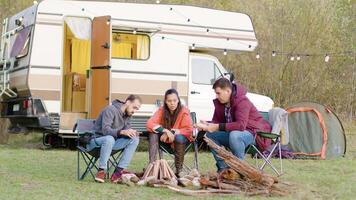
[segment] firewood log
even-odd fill
[[[221,147],[216,144],[210,139],[206,137],[204,137],[204,139],[207,143],[210,148],[216,151],[218,156],[231,168],[235,170],[245,178],[249,180],[263,185],[267,187],[271,187],[273,184],[277,182],[277,179],[267,174],[265,174],[254,168],[248,164],[234,156],[231,152],[227,151],[225,148]]]
[[[153,165],[151,162],[147,167],[143,176],[142,179],[146,179],[147,178],[149,174],[152,169]]]

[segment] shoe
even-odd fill
[[[112,175],[110,181],[111,179],[111,183],[118,183],[120,181],[122,174],[122,172],[114,172]]]
[[[95,181],[100,183],[104,183],[105,182],[105,178],[106,174],[104,170],[99,170],[96,175],[95,177]]]

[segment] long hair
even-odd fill
[[[179,97],[178,92],[174,89],[170,89],[165,92],[163,111],[163,115],[162,120],[163,127],[170,130],[173,127],[178,115],[182,109],[181,101]],[[167,97],[168,95],[172,95],[170,94],[176,94],[178,99],[178,103],[177,107],[173,113],[171,113],[166,103]]]

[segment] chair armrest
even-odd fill
[[[257,134],[258,135],[261,137],[266,138],[272,139],[276,139],[280,137],[281,136],[273,133],[268,132],[264,132],[258,131]]]

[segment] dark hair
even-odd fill
[[[216,80],[214,84],[213,85],[213,89],[216,89],[218,87],[222,89],[228,88],[232,89],[232,85],[231,81],[226,78],[221,78],[217,80]]]
[[[132,102],[137,99],[140,103],[142,103],[142,99],[137,95],[130,94],[126,99],[125,103],[126,102],[128,101]]]
[[[171,129],[173,126],[176,120],[178,115],[182,109],[181,101],[179,97],[178,92],[174,89],[170,89],[165,92],[163,111],[163,115],[162,120],[163,127],[167,129]],[[172,94],[176,94],[178,99],[178,104],[176,109],[171,115],[171,113],[166,103],[165,103],[167,99],[167,96]]]

